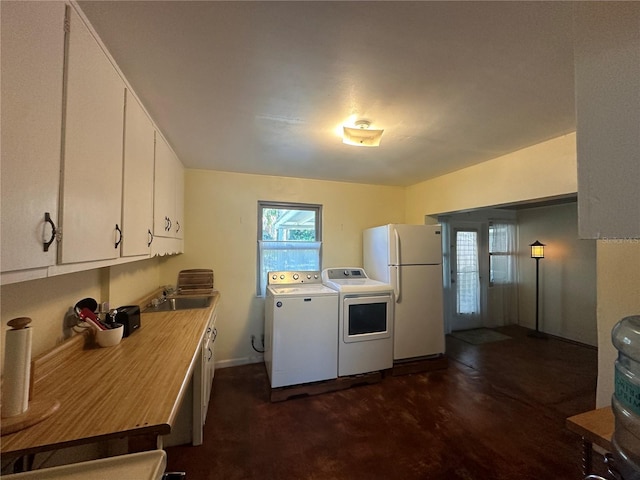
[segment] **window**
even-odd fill
[[[514,223],[496,221],[489,224],[489,247],[490,269],[490,285],[510,284],[515,282],[515,274],[516,234],[516,227]]]
[[[287,203],[280,203],[259,201],[258,209],[258,294],[262,296],[266,293],[267,275],[269,271],[314,270],[321,270],[321,229],[322,207],[318,205]]]
[[[455,229],[456,245],[456,313],[460,315],[477,315],[480,311],[480,278],[478,248],[478,232],[474,230]]]

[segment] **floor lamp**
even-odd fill
[[[543,244],[537,240],[534,243],[530,244],[531,252],[531,258],[535,258],[536,262],[536,320],[535,331],[529,333],[529,337],[530,336],[537,338],[547,338],[547,335],[544,333],[539,331],[539,260],[544,258],[544,250],[545,244]]]

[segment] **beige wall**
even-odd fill
[[[597,308],[598,330],[598,381],[596,403],[597,408],[610,404],[613,391],[614,362],[618,353],[611,342],[611,330],[616,323],[625,316],[634,315],[640,315],[640,239],[630,239],[626,240],[597,240]]]
[[[571,194],[577,192],[576,135],[572,133],[486,162],[408,187],[406,191],[406,222],[411,223],[424,223],[424,216],[506,204],[535,199]]]
[[[186,170],[185,219],[186,225],[185,254],[161,260],[161,283],[175,284],[178,272],[187,268],[213,268],[215,277],[215,286],[221,291],[221,302],[218,323],[219,336],[216,342],[216,356],[221,365],[238,364],[258,360],[261,356],[251,348],[250,337],[255,335],[259,343],[264,327],[263,299],[256,296],[257,204],[259,200],[323,204],[323,268],[335,266],[362,266],[362,229],[381,224],[404,221],[404,189],[400,187],[373,186],[369,185],[199,170]]]
[[[107,298],[109,299],[111,308],[115,308],[119,306],[126,305],[149,294],[150,291],[161,285],[160,278],[159,259],[154,258],[146,260],[128,263],[109,268],[109,290]]]
[[[2,344],[4,352],[5,332],[7,328],[7,322],[13,318],[25,316],[31,318],[33,331],[32,356],[37,355],[51,348],[64,339],[70,332],[64,330],[65,317],[78,300],[87,297],[99,299],[103,298],[103,290],[102,285],[106,283],[106,269],[99,269],[89,271],[7,285],[0,287],[2,330]],[[1,360],[4,366],[4,354]]]
[[[596,240],[578,239],[577,203],[521,210],[518,212],[519,248],[518,265],[519,279],[518,291],[519,297],[519,324],[529,328],[535,328],[535,260],[531,259],[529,245],[537,239],[545,244],[545,258],[539,261],[540,277],[540,309],[539,318],[540,330],[544,332],[591,345],[597,345],[596,305]]]
[[[157,259],[150,259],[108,268],[104,268],[7,285],[0,287],[0,299],[2,330],[2,349],[4,353],[5,332],[7,328],[7,322],[13,318],[24,316],[32,318],[33,333],[32,357],[50,349],[72,333],[65,325],[65,318],[78,300],[88,297],[94,298],[99,302],[110,301],[111,308],[130,303],[158,286],[159,271]],[[0,355],[0,361],[4,366],[4,355]]]

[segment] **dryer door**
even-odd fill
[[[342,335],[345,343],[368,341],[377,340],[391,337],[393,326],[393,299],[391,294],[379,295],[351,296],[345,297],[343,301],[343,312],[344,318]]]

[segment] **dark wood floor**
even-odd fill
[[[565,428],[565,417],[594,408],[597,364],[597,353],[595,349],[551,338],[544,340],[528,337],[526,329],[513,326],[497,329],[512,339],[475,346],[447,336],[448,369],[440,371],[384,378],[381,383],[270,404],[267,375],[263,364],[217,370],[204,437],[204,445],[167,448],[169,470],[186,470],[188,480],[239,479],[333,479],[564,480],[580,479],[581,440]]]

